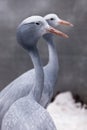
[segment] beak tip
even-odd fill
[[[74,25],[72,24],[69,25],[72,27],[74,27]]]

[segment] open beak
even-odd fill
[[[58,23],[58,24],[63,25],[69,26],[74,27],[72,26],[74,25],[69,22],[64,20],[60,20]]]
[[[54,34],[61,36],[65,38],[66,38],[70,37],[66,34],[58,30],[57,30],[54,28],[50,26],[51,27],[47,28],[47,31]]]

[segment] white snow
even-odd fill
[[[81,103],[75,103],[75,100],[73,98],[71,93],[69,92],[64,92],[66,93],[61,93],[55,98],[54,102],[49,105],[47,109],[48,111],[52,117],[57,128],[57,130],[87,130],[87,109],[85,109],[85,105],[83,106],[82,107]]]

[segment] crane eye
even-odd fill
[[[50,20],[54,20],[54,18],[50,18]]]
[[[36,22],[36,25],[40,25],[40,23],[38,22]]]

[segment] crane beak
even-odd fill
[[[63,20],[61,20],[57,23],[61,25],[69,26],[73,27],[73,23],[72,25],[70,22]]]
[[[54,34],[61,36],[65,38],[66,38],[70,37],[66,34],[58,30],[57,30],[54,28],[50,26],[51,27],[47,28],[47,31]]]

